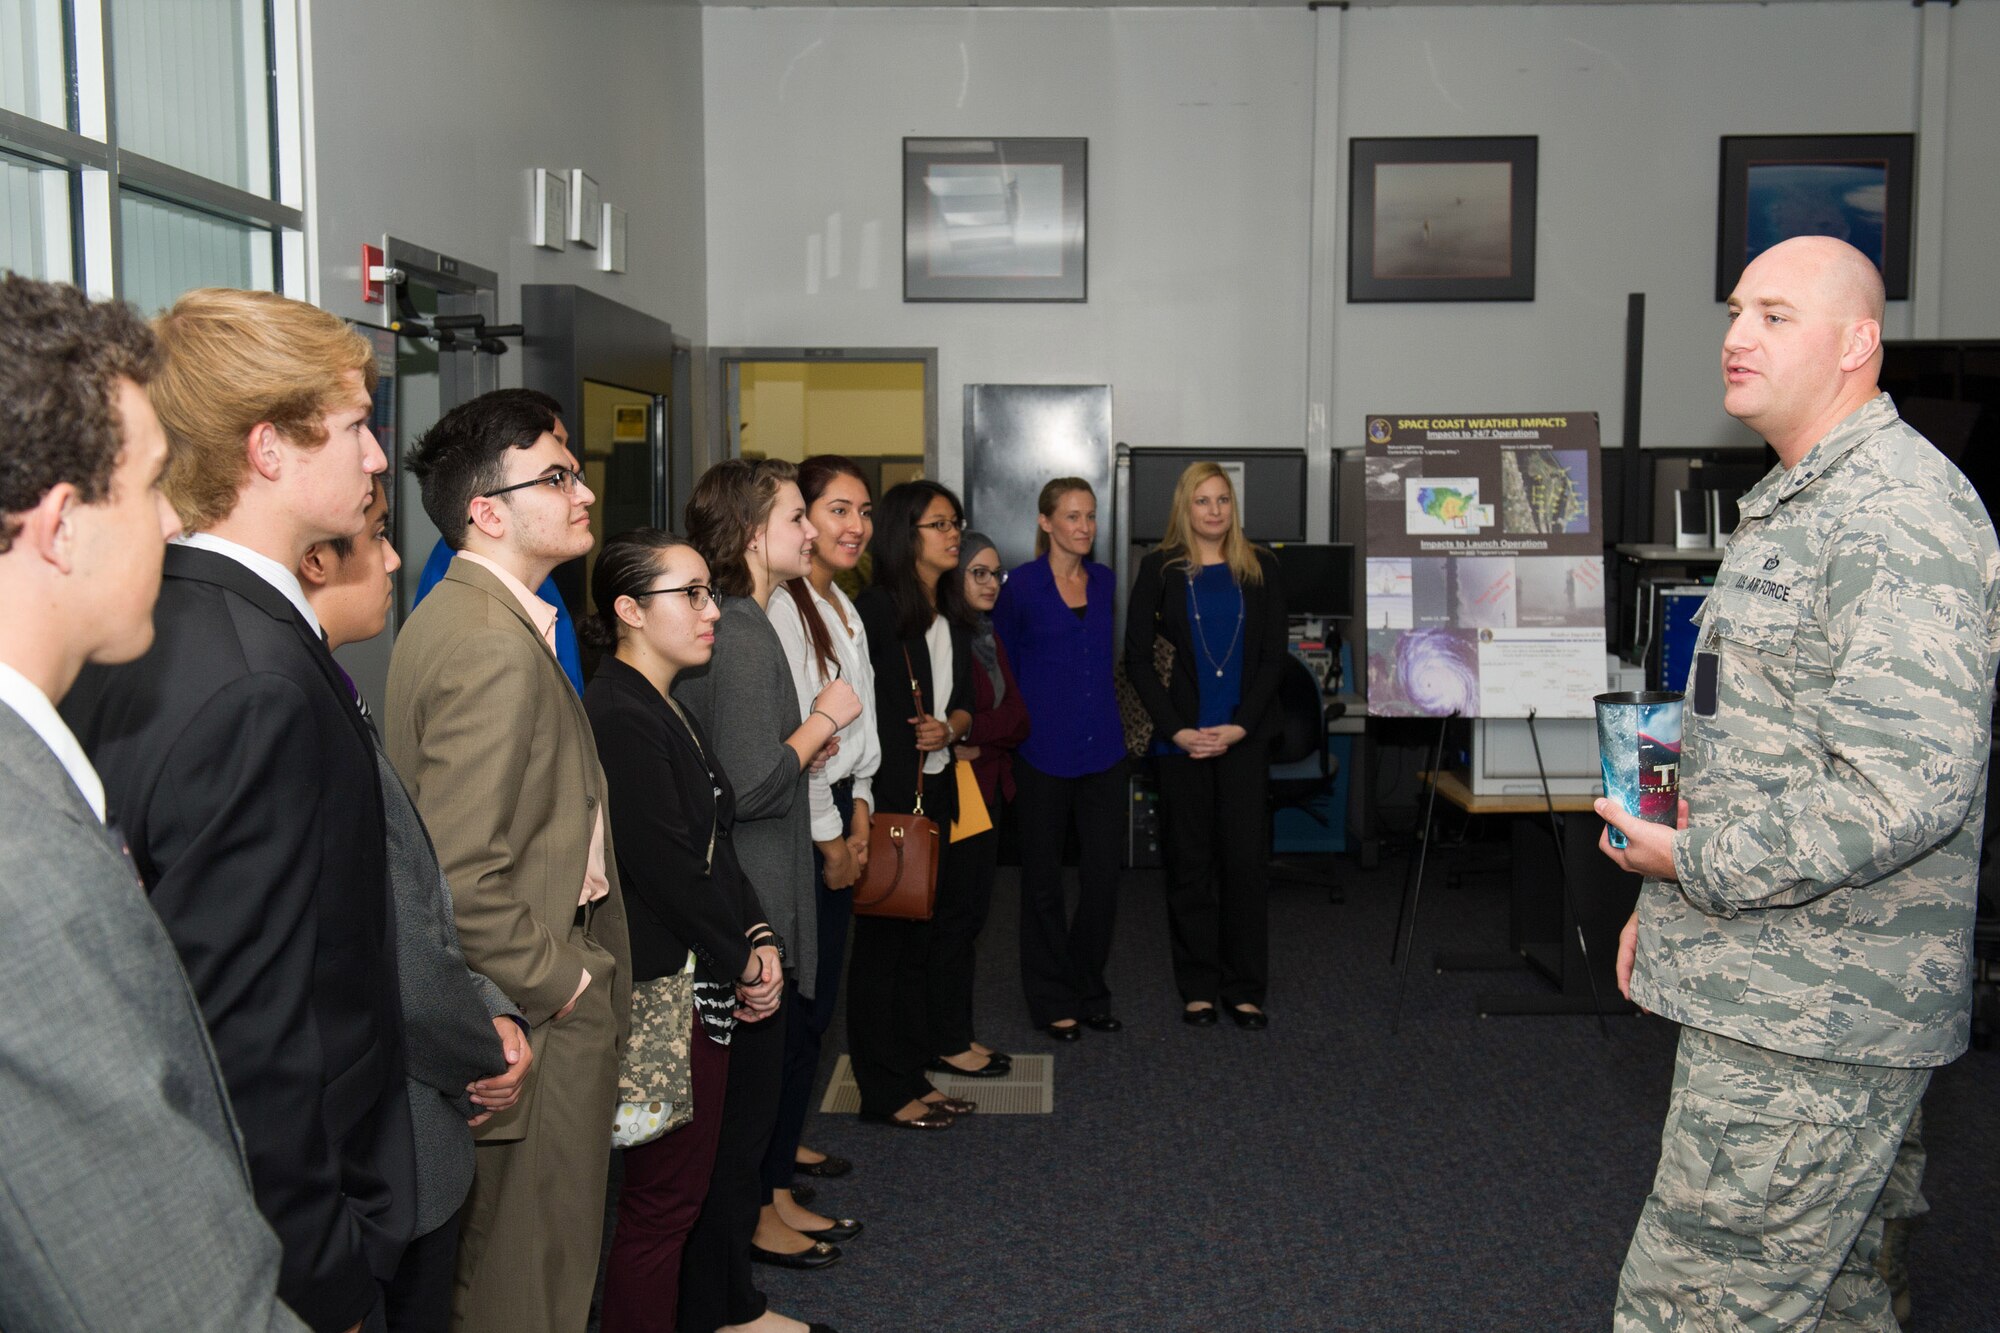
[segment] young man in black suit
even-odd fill
[[[414,1163],[386,870],[383,808],[372,742],[293,571],[313,542],[359,534],[384,456],[368,427],[375,366],[371,347],[335,316],[269,293],[203,289],[185,295],[156,325],[167,362],[151,393],[172,449],[163,485],[189,535],[167,551],[153,649],[131,665],[86,670],[64,711],[99,768],[154,906],[176,945],[207,1022],[241,1129],[258,1204],[284,1246],[279,1295],[318,1331],[381,1326],[383,1282],[393,1275],[414,1226]]]

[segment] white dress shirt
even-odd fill
[[[935,615],[924,636],[931,668],[932,686],[931,715],[941,721],[947,716],[953,682],[954,652],[949,623],[943,615]],[[927,776],[943,772],[953,761],[952,747],[947,745],[926,755],[922,771]]]
[[[841,748],[822,772],[810,776],[809,790],[812,838],[824,842],[847,835],[831,793],[833,784],[852,778],[854,799],[873,808],[872,779],[880,765],[881,751],[876,719],[875,683],[866,632],[851,601],[837,585],[831,586],[831,601],[806,582],[814,604],[829,633],[839,677],[846,680],[859,696],[862,711],[856,721],[837,732]],[[787,655],[803,717],[809,716],[813,701],[834,675],[822,672],[796,602],[786,587],[773,589],[766,610]]]
[[[288,569],[274,559],[240,544],[207,532],[197,532],[174,539],[181,545],[222,555],[238,562],[282,594],[299,612],[316,635],[324,638],[324,631],[304,592],[295,570]]]
[[[105,821],[107,813],[105,791],[101,778],[53,704],[38,687],[11,666],[0,662],[0,703],[10,707],[34,731],[53,753],[100,821]]]

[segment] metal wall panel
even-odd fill
[[[992,538],[1006,569],[1033,559],[1040,489],[1049,479],[1074,475],[1090,482],[1098,498],[1100,530],[1095,557],[1109,564],[1113,543],[1111,515],[1113,435],[1111,389],[1103,385],[966,385],[964,392],[964,456],[967,514],[972,526]]]

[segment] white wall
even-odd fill
[[[497,272],[499,322],[518,322],[524,283],[573,283],[666,321],[700,348],[705,327],[701,10],[652,0],[479,0],[479,4],[368,0],[316,0],[311,5],[312,149],[321,305],[343,316],[384,324],[393,312],[360,301],[360,245],[391,235]],[[628,210],[627,273],[600,274],[590,250],[542,251],[530,243],[531,168],[583,168],[598,182],[604,199]],[[364,691],[380,699],[392,640],[387,634],[342,650],[341,659]],[[421,514],[408,514],[403,555],[420,565],[429,553],[432,530]],[[429,386],[415,382],[404,397],[405,444],[431,418],[419,401]],[[518,387],[522,373],[518,342],[498,366],[498,383]]]
[[[667,321],[699,345],[705,326],[701,10],[652,0],[481,0],[476,4],[410,3],[405,0],[315,0],[311,7],[320,304],[342,315],[382,322],[384,308],[360,302],[359,247],[389,234],[498,272],[500,321],[517,320],[521,284],[569,282]],[[599,274],[590,250],[541,251],[530,244],[530,170],[582,167],[599,183],[603,199],[628,210],[628,263],[625,275]],[[520,383],[519,357],[503,359],[502,384]]]
[[[1314,20],[1302,10],[1097,11],[722,9],[708,11],[705,37],[711,344],[939,348],[939,435],[945,480],[957,485],[965,383],[1111,383],[1117,438],[1137,443],[1296,443],[1305,387]],[[1090,138],[1089,299],[1085,304],[903,304],[901,297],[901,141],[904,136],[1084,136]],[[839,273],[809,283],[808,245],[837,248]]]
[[[1648,294],[1644,444],[1685,446],[1751,442],[1720,410],[1715,368],[1722,318],[1713,287],[1720,135],[1907,132],[1916,128],[1922,12],[1901,0],[1837,0],[1833,3],[1371,8],[1311,13],[1273,10],[711,9],[705,41],[711,335],[714,345],[938,346],[945,479],[959,479],[960,387],[969,382],[1110,382],[1118,438],[1141,444],[1296,444],[1304,441],[1316,25],[1341,24],[1335,145],[1342,270],[1333,285],[1333,443],[1359,445],[1363,413],[1385,410],[1597,409],[1607,443],[1621,443],[1625,295]],[[1533,134],[1540,137],[1539,272],[1534,303],[1348,305],[1344,288],[1347,139],[1354,136]],[[900,299],[900,138],[951,135],[1085,135],[1091,139],[1090,300],[1087,305],[903,305]],[[2000,102],[1990,91],[2000,60],[2000,4],[1952,10],[1943,334],[2000,336]],[[808,243],[838,233],[842,271],[808,287]],[[1889,336],[1907,335],[1911,311],[1898,302],[1887,319]]]
[[[2000,169],[2000,95],[1996,95],[1996,79],[2000,79],[2000,3],[1961,4],[1948,12],[1951,34],[1946,152],[1944,260],[1945,279],[1939,335],[1946,338],[2000,337]]]
[[[1354,137],[1480,133],[1538,135],[1540,171],[1537,300],[1473,305],[1349,305],[1336,309],[1334,421],[1336,443],[1360,444],[1362,415],[1370,411],[1595,409],[1607,443],[1620,443],[1626,294],[1648,295],[1642,444],[1680,446],[1753,443],[1753,437],[1721,412],[1717,365],[1723,318],[1713,293],[1720,135],[1907,132],[1913,129],[1919,13],[1907,4],[1869,3],[1353,10],[1344,19],[1342,134]],[[1886,321],[1890,337],[1908,331],[1908,311],[1898,302]]]

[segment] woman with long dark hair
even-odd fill
[[[697,482],[685,512],[689,539],[703,555],[725,604],[716,628],[716,661],[678,676],[673,693],[713,740],[715,761],[736,788],[738,820],[734,834],[738,856],[773,925],[786,943],[784,1004],[808,1003],[817,993],[817,901],[813,876],[807,771],[839,730],[860,715],[860,702],[847,681],[833,681],[802,710],[781,642],[765,611],[779,583],[808,572],[814,536],[790,462],[732,459],[710,468]],[[764,1022],[739,1029],[730,1057],[730,1096],[709,1197],[685,1251],[681,1317],[694,1333],[758,1321],[767,1307],[749,1272],[758,1217],[767,1200],[760,1169],[775,1123],[782,1082],[784,1039],[782,1022]],[[807,1246],[791,1256],[796,1264],[830,1264],[840,1256],[833,1244],[800,1236]]]
[[[834,577],[855,568],[872,537],[872,498],[865,474],[848,458],[820,454],[799,464],[797,480],[815,536],[809,573],[785,581],[769,600],[768,615],[784,648],[802,709],[833,681],[846,680],[861,700],[861,715],[837,734],[839,749],[824,767],[810,775],[808,790],[818,918],[816,941],[818,978],[814,998],[787,1010],[785,1071],[776,1127],[764,1158],[762,1179],[770,1197],[760,1218],[756,1243],[763,1259],[782,1264],[784,1251],[800,1247],[788,1232],[812,1240],[840,1241],[851,1237],[859,1225],[813,1213],[794,1200],[793,1175],[844,1176],[851,1164],[801,1146],[823,1036],[834,1014],[852,914],[852,887],[865,867],[873,799],[872,782],[881,757],[875,722],[873,671],[859,614]]]
[[[607,1265],[601,1319],[606,1333],[675,1328],[683,1247],[708,1191],[722,1122],[732,1037],[740,1008],[749,1016],[776,1006],[783,988],[774,935],[735,855],[735,795],[700,726],[674,702],[670,689],[681,670],[708,664],[720,611],[704,560],[689,543],[654,529],[641,529],[612,538],[601,551],[591,574],[596,613],[578,622],[582,639],[605,654],[583,697],[607,780],[608,817],[622,888],[630,905],[634,987],[679,973],[692,962],[696,1013],[686,1040],[694,1118],[676,1130],[625,1151],[616,1230]]]
[[[1011,659],[1033,727],[1017,751],[1013,767],[1022,864],[1020,946],[1023,986],[1032,1022],[1056,1041],[1078,1041],[1084,1025],[1101,1032],[1119,1031],[1105,974],[1111,946],[1127,816],[1125,748],[1114,688],[1115,584],[1111,569],[1089,558],[1097,532],[1096,499],[1088,481],[1070,476],[1047,482],[1038,501],[1037,557],[1011,572],[992,613],[994,626]],[[1072,917],[1065,903],[1062,855],[1073,819],[1080,849],[1077,904]]]
[[[1141,561],[1128,607],[1124,653],[1127,674],[1154,723],[1173,965],[1185,1021],[1201,1027],[1217,1022],[1219,1001],[1239,1027],[1262,1030],[1268,971],[1266,791],[1270,742],[1280,721],[1275,701],[1286,649],[1286,617],[1276,558],[1244,538],[1233,483],[1219,464],[1197,461],[1178,480],[1162,544]],[[1155,667],[1154,637],[1163,637],[1174,647],[1171,681],[1163,684]]]
[[[873,787],[879,811],[914,812],[921,791],[923,813],[947,832],[959,806],[949,747],[969,731],[972,694],[966,612],[956,568],[964,523],[956,496],[935,482],[915,481],[892,487],[875,506],[874,583],[856,601],[873,662],[881,759]],[[866,1119],[908,1128],[940,1130],[975,1105],[945,1096],[931,1086],[923,1071],[937,1051],[930,1021],[934,990],[958,986],[954,969],[965,966],[979,923],[953,882],[949,845],[940,860],[935,912],[930,922],[857,916],[848,995],[850,1059]]]

